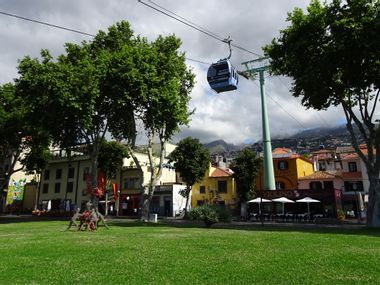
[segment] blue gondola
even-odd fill
[[[223,92],[229,91],[237,89],[238,81],[239,83],[238,75],[235,69],[228,59],[220,59],[217,63],[213,63],[209,68],[207,74],[207,79],[210,87],[218,93]]]

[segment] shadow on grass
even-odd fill
[[[231,230],[254,231],[279,232],[299,232],[306,233],[325,234],[362,235],[380,237],[380,229],[369,228],[364,225],[335,225],[313,224],[276,224],[274,223],[262,225],[258,223],[254,224],[249,222],[233,223],[227,224],[214,224],[211,228],[206,228],[203,222],[183,220],[161,220],[157,223],[146,223],[136,220],[132,221],[110,220],[107,225],[118,227],[163,227],[186,228],[201,228],[207,230],[211,230],[215,229],[222,230]]]
[[[203,222],[187,220],[176,220],[168,219],[159,220],[158,223],[144,223],[139,220],[127,219],[108,219],[107,224],[111,227],[163,227],[186,228],[198,228],[206,230],[214,230],[212,229],[227,230],[256,231],[277,232],[296,232],[321,234],[325,233],[329,234],[362,235],[380,237],[380,229],[369,228],[364,225],[352,224],[353,225],[344,224],[340,225],[320,224],[300,224],[278,223],[264,223],[263,227],[260,223],[244,222],[234,222],[227,224],[216,223],[210,229],[206,228]],[[65,221],[69,225],[70,218],[59,217],[13,216],[0,216],[0,224],[34,222]],[[104,227],[101,223],[100,228]]]

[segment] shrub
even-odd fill
[[[190,211],[189,214],[190,219],[203,221],[204,222],[206,227],[209,228],[214,224],[220,222],[230,222],[231,220],[231,216],[227,210],[223,207],[216,205],[203,205],[195,208]]]

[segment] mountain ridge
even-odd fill
[[[309,129],[301,131],[296,134],[286,137],[278,138],[272,137],[271,141],[273,148],[280,147],[287,147],[301,152],[308,151],[313,151],[323,147],[332,148],[341,145],[346,145],[350,143],[350,136],[344,124],[336,127],[328,128],[319,128]],[[230,152],[241,150],[245,147],[252,147],[256,149],[254,146],[261,145],[261,141],[250,144],[243,144],[237,145],[229,143],[221,139],[203,144],[210,152],[212,154]]]

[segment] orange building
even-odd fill
[[[272,151],[276,188],[276,190],[290,190],[299,189],[298,184],[298,178],[306,176],[314,173],[312,161],[294,152],[290,149],[286,148],[277,148]],[[263,171],[261,170],[258,175],[256,182],[256,187],[258,190],[262,190],[264,186],[263,183],[264,179],[263,175]]]

